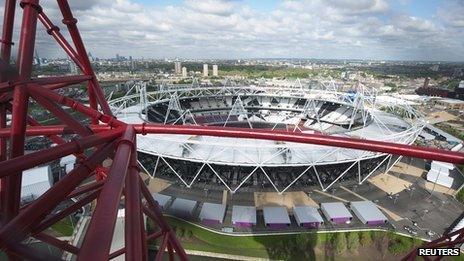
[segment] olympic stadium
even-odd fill
[[[333,83],[322,83],[312,86],[227,85],[218,87],[191,85],[169,86],[147,93],[144,83],[134,85],[125,96],[111,101],[110,105],[118,118],[127,123],[151,123],[177,125],[201,125],[276,130],[291,132],[318,133],[335,136],[384,141],[411,145],[427,123],[416,111],[405,103],[390,104],[386,105],[377,103],[375,92],[363,86],[351,91],[344,91]],[[362,184],[370,177],[390,169],[400,158],[386,154],[345,148],[277,141],[189,135],[148,134],[137,136],[137,147],[140,165],[153,177],[161,178],[190,189],[227,190],[233,193],[243,191],[275,191],[279,193],[317,188],[325,191],[338,183]]]

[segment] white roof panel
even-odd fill
[[[381,212],[373,202],[369,201],[356,201],[350,203],[351,208],[358,210],[355,213],[359,214],[364,220],[368,222],[371,221],[377,221],[388,220],[386,216]]]
[[[334,202],[330,203],[321,203],[321,209],[323,209],[328,216],[327,218],[329,219],[336,218],[351,218],[352,216],[348,209],[347,209],[343,203],[339,202]]]
[[[251,223],[256,224],[257,217],[256,216],[256,208],[253,206],[246,206],[234,205],[232,209],[232,223]]]
[[[302,223],[306,223],[319,222],[319,223],[323,222],[323,218],[322,217],[318,211],[317,208],[309,206],[294,206],[293,211],[294,215],[298,217],[298,220]]]
[[[265,224],[290,224],[291,222],[286,208],[284,207],[263,207],[263,212]]]
[[[224,218],[226,209],[226,205],[221,204],[207,203],[207,202],[203,204],[199,217],[201,221],[205,219],[218,221],[222,223]]]

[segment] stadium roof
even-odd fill
[[[311,144],[304,144],[288,142],[278,143],[274,141],[250,139],[241,139],[241,142],[237,142],[237,138],[185,135],[150,134],[137,137],[137,148],[144,153],[199,162],[207,161],[218,164],[225,164],[255,166],[261,164],[272,166],[305,165],[310,164],[323,165],[329,163],[339,163],[345,161],[351,161],[361,157],[378,156],[378,153],[349,149],[338,149],[334,152],[335,148]],[[380,111],[375,111],[376,120],[364,128],[358,129],[345,133],[347,136],[358,137],[374,140],[380,140],[404,143],[407,136],[401,135],[395,135],[403,132],[411,126],[401,119]],[[290,157],[276,157],[276,149],[286,147]],[[125,118],[121,116],[121,120],[130,122],[140,120],[139,115]],[[186,144],[190,149],[186,153]],[[322,160],[321,155],[326,155]],[[388,131],[384,129],[388,126]]]

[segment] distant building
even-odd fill
[[[77,66],[73,61],[69,61],[69,67],[70,73],[76,75],[74,74],[78,74],[78,71]]]
[[[457,99],[464,100],[464,80],[462,82],[461,80],[459,84],[455,89],[455,98]]]
[[[437,99],[435,102],[436,105],[442,106],[448,109],[463,110],[464,110],[464,101],[453,99],[446,98],[444,99]]]
[[[464,75],[463,68],[455,68],[453,75],[453,77],[462,77]]]
[[[186,67],[182,67],[182,77],[187,77],[187,68]]]
[[[212,66],[213,72],[213,76],[218,76],[218,64],[217,66],[216,64]]]
[[[430,67],[430,70],[437,72],[439,69],[439,65],[434,65]]]
[[[175,70],[175,74],[181,74],[181,70],[182,66],[181,68],[181,63],[180,61],[176,61],[175,63],[174,61]]]
[[[206,77],[208,76],[208,64],[204,64],[203,67],[203,76]]]
[[[429,86],[430,78],[428,77],[426,77],[424,81],[423,88],[427,88]]]

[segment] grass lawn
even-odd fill
[[[58,234],[62,236],[71,236],[72,234],[74,229],[73,225],[71,221],[71,217],[68,217],[63,219],[51,226],[51,229]]]
[[[192,232],[192,237],[190,238],[185,236],[180,238],[182,244],[186,249],[193,250],[240,255],[267,258],[277,258],[273,253],[273,249],[279,248],[283,242],[292,242],[298,238],[298,234],[286,235],[250,236],[231,236],[223,235],[206,230],[191,224],[172,217],[166,217],[169,224],[178,231],[181,229]],[[314,242],[313,247],[317,247],[318,244],[325,243],[331,235],[327,234],[307,233],[306,235]]]

